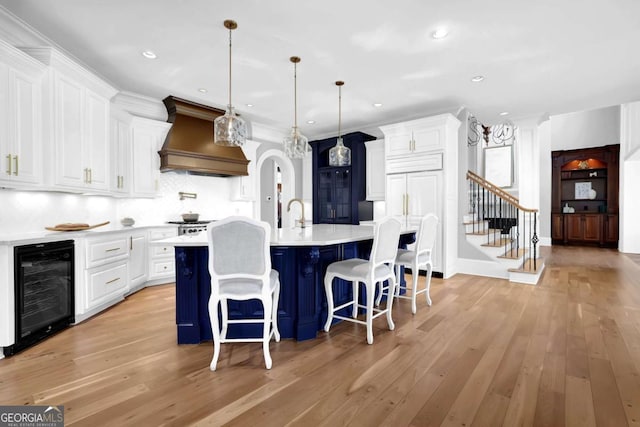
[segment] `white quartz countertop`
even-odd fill
[[[276,229],[272,230],[270,246],[322,246],[352,242],[372,239],[374,236],[374,229],[373,225],[316,224],[303,228]],[[192,247],[207,246],[207,235],[205,231],[194,235],[183,235],[155,241],[149,243],[152,245],[167,245],[185,247]],[[404,233],[417,232],[416,228],[406,228],[401,231]]]

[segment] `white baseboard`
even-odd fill
[[[458,258],[456,266],[457,273],[467,274],[488,277],[508,279],[509,277],[508,273],[506,270],[505,266],[497,262],[481,260]]]

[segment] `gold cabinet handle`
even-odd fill
[[[106,282],[104,283],[106,284],[110,284],[118,281],[121,279],[118,277],[116,278],[115,278]]]
[[[408,217],[409,213],[409,195],[407,192],[406,197],[406,214]]]
[[[84,168],[84,182],[87,183],[88,183],[88,169],[86,168]]]
[[[89,184],[93,183],[92,182],[92,169],[90,168],[88,169],[89,175]]]
[[[130,250],[133,250],[132,237],[131,235],[130,238]]]
[[[12,158],[10,154],[9,153],[6,157],[7,161],[7,166],[6,173],[7,175],[11,175],[12,173]]]
[[[19,173],[19,159],[17,155],[13,156],[13,157],[15,165],[14,175],[17,176]]]
[[[120,248],[118,247],[115,248],[107,249],[106,248],[105,252],[111,252],[120,250]]]

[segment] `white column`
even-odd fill
[[[620,142],[621,146],[620,155],[619,210],[619,251],[629,253],[640,253],[640,222],[636,219],[640,210],[640,198],[638,197],[636,183],[640,181],[640,102],[621,105],[621,117]]]

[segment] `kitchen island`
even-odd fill
[[[374,226],[316,224],[305,228],[273,229],[270,242],[272,267],[280,273],[281,289],[278,313],[278,325],[282,337],[303,340],[315,338],[326,319],[326,300],[323,281],[327,266],[334,261],[358,257],[367,259],[371,249],[374,232]],[[212,339],[208,310],[208,301],[210,293],[210,276],[208,270],[208,258],[207,235],[203,232],[196,235],[184,235],[162,240],[154,243],[174,246],[176,265],[176,319],[178,344],[197,343]],[[262,304],[256,300],[246,301],[229,301],[229,312],[232,317],[262,317]],[[243,324],[229,325],[229,336],[238,337],[261,336],[261,325]],[[336,280],[334,287],[334,297],[337,305],[350,300],[352,291],[350,282]],[[406,229],[401,232],[400,247],[415,242],[415,229]]]

